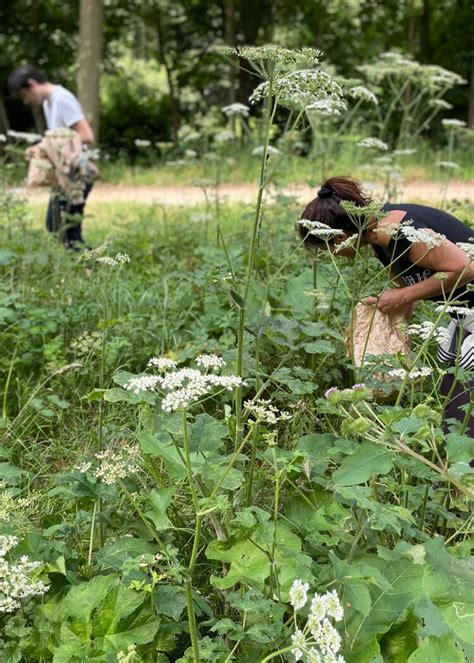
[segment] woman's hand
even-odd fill
[[[368,305],[376,305],[379,310],[387,314],[403,311],[411,315],[413,308],[413,302],[406,291],[409,288],[400,288],[398,289],[390,289],[386,290],[378,297],[369,297],[363,300],[364,303]]]

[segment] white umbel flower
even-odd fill
[[[177,362],[167,357],[152,357],[148,363],[148,367],[156,367],[160,372],[162,371],[164,372],[171,369],[175,369],[177,366]]]
[[[293,647],[292,653],[295,657],[296,662],[297,661],[302,659],[306,648],[306,638],[304,632],[297,628],[296,627],[294,634],[292,634],[291,639]]]
[[[377,149],[381,151],[388,151],[388,145],[382,141],[377,138],[373,137],[369,137],[364,139],[363,139],[357,143],[358,146]]]
[[[297,579],[293,583],[289,593],[290,599],[291,604],[295,610],[299,610],[303,608],[307,602],[307,593],[309,589],[309,583],[305,582],[301,580]]]
[[[464,121],[454,118],[447,118],[441,120],[443,126],[448,127],[454,127],[459,128],[466,127],[467,123]]]
[[[364,86],[359,85],[354,87],[349,90],[349,94],[352,98],[357,99],[371,103],[377,106],[378,100],[374,93]]]
[[[226,366],[226,363],[223,358],[215,354],[203,354],[196,357],[196,362],[199,367],[209,370],[217,371]]]

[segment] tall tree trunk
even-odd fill
[[[236,30],[235,4],[234,0],[225,0],[224,6],[225,10],[225,39],[226,45],[233,48],[237,47]],[[232,104],[236,102],[236,97],[237,93],[236,89],[237,77],[237,60],[234,56],[230,58],[229,81],[229,86],[228,103]],[[232,129],[235,130],[235,117],[232,115]]]
[[[155,2],[155,20],[158,42],[158,54],[160,63],[164,66],[167,78],[169,92],[171,103],[171,113],[173,137],[174,142],[177,144],[178,140],[178,132],[181,121],[181,116],[179,90],[173,78],[173,72],[166,56],[165,39],[160,2],[157,0]]]
[[[94,133],[95,143],[98,143],[99,131],[99,114],[100,108],[99,91],[101,68],[103,35],[104,5],[103,0],[81,0],[80,5],[79,59],[78,90],[78,97],[85,115],[89,122]]]
[[[415,58],[415,46],[416,24],[416,13],[415,0],[407,0],[407,40],[408,50],[411,55]]]
[[[430,63],[431,59],[431,13],[430,0],[423,0],[423,8],[421,18],[421,54],[420,59],[422,63]]]
[[[0,133],[6,134],[10,128],[10,124],[8,115],[3,95],[0,89]]]
[[[469,100],[468,121],[468,127],[474,129],[474,49],[471,53],[471,68],[470,85]]]

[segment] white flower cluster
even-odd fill
[[[282,153],[279,149],[274,147],[268,144],[267,149],[267,156],[271,157],[280,155]],[[262,156],[264,152],[264,147],[263,145],[259,145],[252,150],[251,155],[254,156]]]
[[[368,137],[363,139],[357,143],[358,146],[377,149],[381,151],[388,151],[388,145],[382,141],[377,138],[373,137]]]
[[[259,399],[255,401],[245,401],[244,406],[255,419],[257,422],[265,422],[271,425],[275,425],[279,421],[287,421],[292,419],[292,415],[287,411],[281,411],[271,404],[271,400]]]
[[[467,242],[460,242],[455,244],[464,251],[469,257],[471,261],[474,261],[474,241],[473,243]]]
[[[135,644],[131,644],[133,645],[129,645],[127,651],[122,650],[117,653],[117,663],[133,663],[138,659],[138,655]]]
[[[299,225],[308,230],[308,235],[314,236],[323,239],[330,239],[339,235],[343,235],[343,230],[331,228],[330,226],[321,222],[308,220],[309,219],[300,219],[298,222]]]
[[[130,263],[130,257],[126,254],[121,253],[117,253],[115,257],[103,256],[99,256],[96,260],[96,262],[108,265],[113,267],[121,264]]]
[[[40,596],[46,593],[49,587],[43,582],[35,579],[35,574],[41,566],[41,562],[30,562],[26,555],[20,557],[18,563],[12,563],[5,559],[8,552],[18,544],[18,539],[14,536],[0,536],[0,614],[13,612],[21,607],[21,601],[29,598],[33,596]]]
[[[415,154],[418,150],[411,148],[407,148],[405,149],[398,149],[394,150],[392,154],[395,156],[407,156]]]
[[[0,143],[5,143],[7,140],[7,138],[5,134],[0,134]]]
[[[224,130],[217,132],[214,136],[214,141],[217,143],[222,144],[234,140],[236,136],[234,132],[229,130]]]
[[[42,136],[40,134],[10,130],[7,131],[7,136],[14,139],[32,144],[37,142],[41,140]]]
[[[436,108],[444,109],[449,110],[453,108],[452,104],[451,104],[443,99],[432,99],[428,101],[428,106]]]
[[[234,375],[220,376],[213,373],[203,373],[200,369],[188,368],[176,370],[177,364],[171,360],[164,362],[165,358],[154,358],[150,359],[149,366],[156,366],[161,370],[171,369],[163,376],[156,376],[144,375],[133,378],[123,385],[126,390],[130,390],[137,394],[143,391],[153,391],[158,387],[163,391],[168,392],[163,399],[161,405],[163,410],[169,412],[187,408],[199,399],[211,393],[216,387],[230,391],[235,388],[246,385],[242,378]],[[214,354],[204,355],[198,355],[196,361],[199,367],[208,370],[219,370],[226,365],[223,359]]]
[[[473,312],[471,308],[455,305],[440,305],[436,307],[435,311],[438,313],[442,312],[450,314],[451,313],[455,313],[462,316],[467,316],[472,315]]]
[[[334,95],[329,97],[312,101],[306,108],[306,112],[310,115],[313,113],[319,114],[325,116],[337,116],[347,110],[346,102]]]
[[[107,247],[104,243],[103,245],[97,247],[88,251],[85,251],[81,256],[80,260],[87,262],[96,262],[108,265],[109,266],[115,266],[126,263],[130,263],[130,257],[126,254],[121,253],[117,253],[115,257],[105,256],[104,254]]]
[[[250,46],[243,46],[235,49],[227,47],[221,49],[223,53],[231,55],[236,55],[249,61],[269,61],[284,64],[305,64],[313,66],[318,65],[321,52],[314,48],[288,49],[276,45],[270,44],[258,47]]]
[[[204,369],[217,371],[226,366],[226,363],[223,358],[215,354],[201,354],[196,359],[196,364],[200,367]]]
[[[344,615],[342,606],[337,594],[334,590],[323,595],[315,594],[311,602],[309,615],[303,630],[296,627],[291,639],[293,647],[292,651],[296,661],[301,660],[311,663],[344,663],[343,657],[338,654],[342,644],[341,637],[330,621],[330,618],[337,622],[341,621]],[[307,604],[309,584],[300,580],[295,580],[290,590],[290,601],[295,611],[301,610]]]
[[[429,367],[421,367],[408,371],[404,369],[394,369],[388,372],[389,377],[398,378],[401,380],[408,378],[409,380],[413,380],[417,378],[427,377],[432,374],[432,369]]]
[[[138,445],[128,445],[122,444],[115,447],[108,448],[103,451],[95,453],[91,460],[83,462],[75,468],[82,474],[87,473],[108,485],[113,485],[119,480],[125,478],[131,474],[136,474],[140,468],[135,464],[135,460],[140,452]]]
[[[335,104],[342,99],[342,88],[330,75],[323,71],[305,70],[299,70],[276,78],[272,83],[271,87],[268,81],[261,83],[254,91],[250,97],[250,102],[255,103],[267,97],[270,93],[278,99],[278,103],[292,109],[308,108],[320,101],[331,101]]]
[[[239,102],[236,102],[223,107],[222,106],[222,111],[228,118],[237,116],[248,117],[250,109],[246,105]]]
[[[429,228],[424,228],[418,229],[410,225],[400,224],[400,231],[411,243],[425,243],[430,249],[444,245],[447,243],[447,238],[443,235]]]
[[[449,118],[445,119],[442,119],[441,121],[444,127],[453,127],[460,128],[465,127],[468,125],[465,121],[453,118]]]
[[[139,148],[147,148],[151,146],[151,142],[150,140],[142,139],[135,139],[134,141],[134,145]]]
[[[354,87],[349,90],[349,94],[352,98],[357,99],[378,105],[378,100],[374,93],[364,86],[359,85]]]
[[[160,371],[165,372],[166,370],[175,369],[177,366],[177,362],[170,358],[166,357],[152,357],[149,361],[147,367],[156,367]]]
[[[444,327],[439,327],[435,328],[434,323],[429,321],[425,321],[420,324],[416,324],[410,325],[407,329],[407,334],[414,336],[418,336],[421,340],[425,341],[429,338],[431,338],[440,344],[450,339],[449,331]]]
[[[436,162],[436,165],[442,168],[446,168],[455,170],[460,168],[460,165],[454,162],[450,161],[441,160],[441,161]]]

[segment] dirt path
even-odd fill
[[[190,206],[203,203],[204,199],[203,191],[195,186],[145,186],[115,185],[98,183],[94,188],[90,196],[89,204],[129,202],[145,204],[176,205]],[[420,201],[434,205],[443,199],[443,184],[436,182],[416,182],[403,187],[400,197],[407,201]],[[251,203],[255,201],[256,195],[256,186],[246,183],[239,184],[221,184],[219,191],[220,198],[223,203]],[[446,199],[474,202],[474,181],[451,181],[446,190]],[[316,194],[316,189],[303,184],[294,184],[286,187],[278,193],[294,196],[302,203],[309,201]],[[35,203],[42,203],[47,201],[49,195],[46,190],[31,190],[26,193],[27,199]],[[382,187],[375,186],[373,190],[374,195],[383,195]]]

